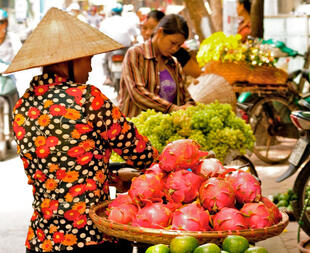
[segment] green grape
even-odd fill
[[[230,150],[237,150],[243,154],[248,150],[253,148],[255,140],[251,127],[242,120],[236,116],[229,104],[222,104],[215,102],[207,105],[199,103],[195,106],[188,107],[186,110],[180,110],[168,114],[164,114],[153,110],[148,110],[135,117],[130,119],[136,126],[139,132],[147,136],[154,147],[160,152],[169,142],[180,139],[189,138],[198,142],[201,146],[201,150],[213,150],[219,160],[223,161]]]
[[[113,150],[110,158],[110,162],[124,162],[124,161],[121,156],[120,157],[117,153],[116,154]]]

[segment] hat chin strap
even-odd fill
[[[72,61],[68,61],[68,70],[69,80],[73,81],[74,83],[75,81],[74,72],[73,65],[73,61],[71,60]]]

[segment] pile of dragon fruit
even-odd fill
[[[158,163],[154,164],[141,175],[133,179],[128,194],[120,195],[110,203],[106,211],[109,220],[119,223],[148,228],[166,229],[190,231],[220,231],[264,228],[278,223],[282,218],[281,213],[275,204],[267,198],[262,196],[260,183],[257,178],[248,172],[226,168],[215,158],[204,158],[209,153],[200,150],[197,143],[189,139],[182,139],[170,143],[166,146],[160,155]]]

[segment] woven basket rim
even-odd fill
[[[289,223],[289,219],[288,215],[284,212],[280,211],[282,215],[282,219],[280,222],[269,227],[258,229],[230,230],[232,231],[208,231],[204,232],[200,231],[182,231],[178,230],[158,229],[138,227],[117,223],[109,220],[104,216],[98,216],[97,211],[104,208],[112,201],[108,200],[100,204],[92,206],[90,210],[90,216],[100,231],[107,233],[112,236],[118,237],[118,231],[122,231],[126,232],[125,239],[131,240],[130,234],[140,234],[146,236],[157,236],[166,237],[164,236],[172,237],[182,235],[187,235],[196,237],[198,239],[208,238],[209,239],[215,239],[224,238],[229,235],[235,234],[243,236],[247,238],[251,238],[255,242],[266,239],[273,236],[280,234]],[[137,239],[134,235],[132,241],[137,241]],[[142,239],[141,238],[141,242],[145,242],[146,240]],[[120,234],[120,238],[124,238],[124,236]],[[149,239],[148,241],[153,239]]]

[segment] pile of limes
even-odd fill
[[[178,236],[171,240],[170,245],[161,244],[157,244],[149,247],[146,251],[146,253],[269,253],[265,248],[256,246],[251,246],[246,238],[242,236],[236,235],[230,235],[225,238],[222,244],[222,249],[217,245],[213,243],[207,243],[199,246],[198,240],[194,237],[190,236]]]
[[[295,195],[293,191],[290,187],[287,192],[283,193],[278,193],[274,195],[273,196],[273,201],[279,208],[281,207],[285,207],[288,212],[293,212],[292,205],[291,206],[291,201],[293,201],[297,199],[296,193]],[[310,192],[310,189],[307,189],[307,192]]]

